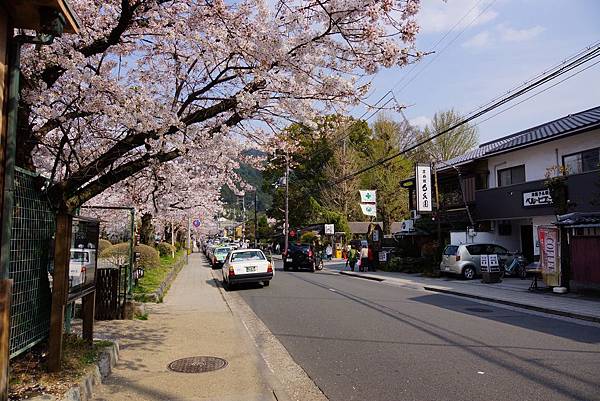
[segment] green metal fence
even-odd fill
[[[27,171],[16,168],[14,182],[14,201],[9,274],[13,282],[13,291],[11,311],[10,350],[11,358],[23,352],[47,337],[49,333],[50,319],[51,295],[48,271],[52,264],[53,252],[53,238],[55,231],[55,215],[45,194],[40,189],[40,177]]]

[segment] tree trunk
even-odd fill
[[[148,213],[143,214],[141,219],[140,238],[140,243],[151,246],[154,245],[155,235],[154,228],[152,224],[152,214]]]

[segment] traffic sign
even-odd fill
[[[199,219],[195,219],[193,222],[194,227],[198,228],[199,227],[201,223]]]

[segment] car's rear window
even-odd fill
[[[306,244],[293,244],[290,246],[291,250],[297,250],[304,251],[309,249],[310,247],[310,245]]]
[[[457,249],[458,251],[458,246],[456,245],[447,245],[443,253],[445,255],[456,255]]]
[[[215,253],[218,254],[225,254],[230,253],[228,252],[232,249],[230,248],[219,248],[215,250]]]
[[[244,251],[242,252],[237,252],[232,254],[231,257],[231,261],[236,261],[257,260],[265,260],[265,258],[264,254],[260,251]]]

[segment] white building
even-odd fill
[[[539,259],[539,247],[536,227],[556,222],[555,207],[544,183],[548,174],[555,176],[561,173],[555,168],[562,167],[568,170],[567,180],[569,212],[600,212],[600,106],[537,126],[482,145],[477,149],[457,158],[445,162],[438,172],[450,174],[455,170],[461,172],[460,180],[456,174],[454,180],[459,180],[463,197],[475,221],[476,236],[468,236],[464,231],[451,233],[451,242],[493,242],[504,246],[510,250],[520,250],[530,261]]]

